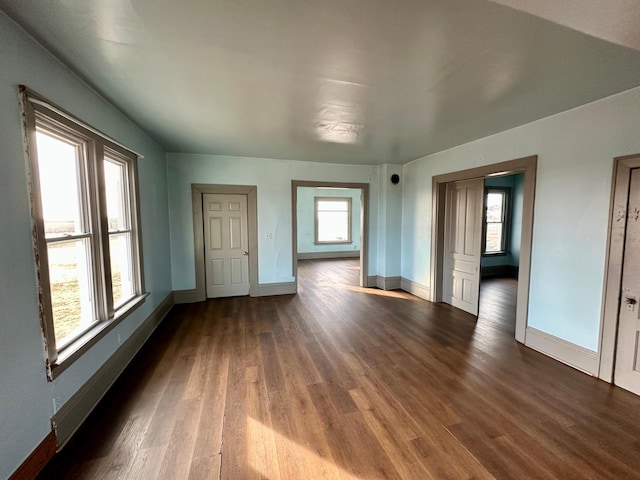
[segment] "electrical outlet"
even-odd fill
[[[271,239],[273,238],[273,234],[271,233],[266,233],[265,236],[265,238],[270,240]]]

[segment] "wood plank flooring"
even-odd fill
[[[585,375],[516,343],[513,338],[514,295],[515,282],[484,281],[479,320],[446,305],[433,304],[404,293],[357,288],[358,264],[354,260],[306,261],[299,262],[299,295],[293,296],[223,299],[177,306],[68,446],[40,476],[44,479],[332,479],[355,480],[384,479],[640,479],[640,398]]]

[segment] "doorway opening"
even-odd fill
[[[483,215],[479,321],[486,323],[491,327],[515,336],[515,312],[517,297],[517,283],[519,266],[522,223],[522,208],[524,188],[524,173],[488,177],[484,179],[484,210]]]
[[[305,262],[306,270],[312,271],[312,266],[317,268],[323,260],[328,268],[343,266],[351,271],[343,274],[353,273],[355,265],[358,270],[356,286],[366,287],[368,282],[367,267],[369,185],[360,183],[325,182],[315,181],[294,181],[292,183],[292,267],[297,292],[299,287],[298,268],[298,261]]]
[[[451,303],[452,291],[463,292],[466,284],[465,302],[467,311],[477,315],[479,306],[482,260],[487,241],[487,228],[491,229],[494,235],[496,230],[505,229],[504,223],[500,226],[494,217],[492,225],[485,227],[483,208],[477,206],[478,200],[484,204],[487,198],[478,199],[478,179],[484,187],[485,180],[509,175],[520,174],[522,195],[519,233],[520,237],[517,268],[516,283],[510,287],[516,291],[514,336],[520,343],[525,343],[529,290],[529,281],[537,155],[433,177],[433,208],[431,266],[431,301]],[[452,252],[451,246],[460,235],[456,228],[470,229],[464,231],[462,237],[475,238],[471,243],[473,247],[462,252],[465,256]],[[490,248],[506,257],[503,244],[494,242]],[[491,273],[491,262],[499,262],[495,260],[485,260],[485,273]],[[453,219],[460,218],[463,210],[467,218],[465,222],[457,222],[457,228]],[[457,280],[451,280],[455,268],[462,272]],[[506,264],[502,270],[509,269],[510,265]],[[485,296],[489,295],[489,289],[485,289]],[[466,202],[472,195],[475,200]],[[499,271],[493,267],[493,272]]]

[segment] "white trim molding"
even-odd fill
[[[400,288],[405,291],[425,300],[431,301],[431,295],[429,286],[401,277],[401,284]]]
[[[51,417],[52,428],[56,436],[58,451],[62,448],[90,414],[147,340],[170,311],[173,305],[173,295],[169,294],[154,310],[141,325],[82,387]]]
[[[599,364],[599,357],[598,353],[554,336],[531,327],[527,327],[526,332],[525,345],[557,360],[592,376],[597,376]]]

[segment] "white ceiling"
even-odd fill
[[[559,112],[590,101],[640,85],[640,52],[629,47],[640,48],[638,0],[564,0],[326,0],[318,2],[295,0],[0,0],[1,8],[142,127],[168,151],[278,158],[358,164],[402,163]],[[586,3],[591,4],[574,15],[572,9]]]

